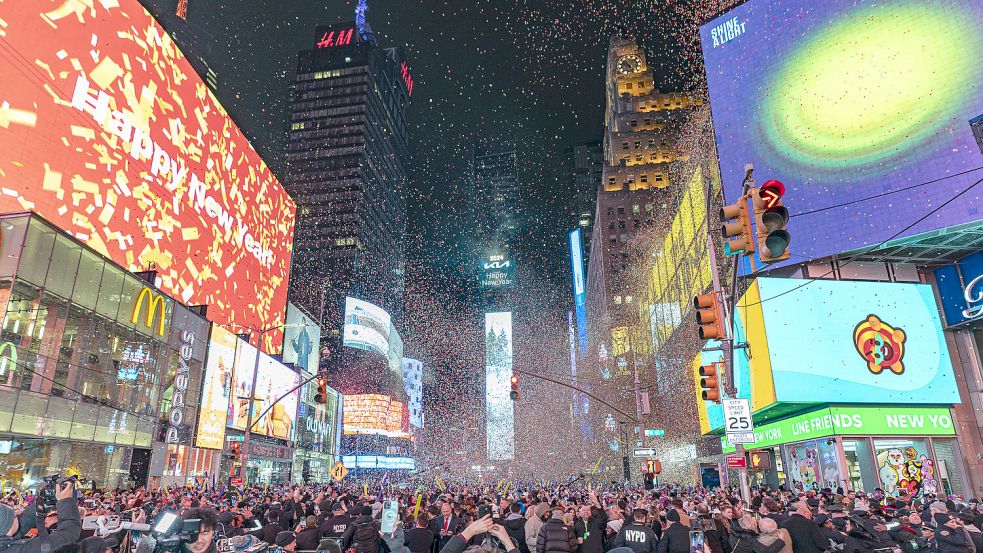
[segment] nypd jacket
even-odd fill
[[[654,531],[646,525],[632,521],[623,525],[611,544],[611,548],[622,547],[629,547],[636,553],[656,553],[659,541]]]

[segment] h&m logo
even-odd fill
[[[149,303],[145,323],[147,327],[153,329],[153,322],[159,306],[161,311],[157,326],[157,334],[162,337],[164,336],[166,320],[166,304],[164,296],[154,293],[149,287],[144,287],[140,292],[134,304],[131,319],[131,324],[137,324],[142,305],[145,299],[149,298]]]

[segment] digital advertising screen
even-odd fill
[[[488,460],[493,461],[513,459],[515,454],[514,433],[514,402],[510,399],[513,353],[512,312],[487,312],[485,316],[486,396],[486,437]]]
[[[371,303],[347,296],[345,305],[343,345],[355,348],[374,352],[389,358],[390,350],[391,316],[385,310]]]
[[[346,455],[342,457],[343,464],[349,468],[353,467],[371,469],[404,470],[415,470],[415,460],[411,458],[407,457],[377,456],[369,455]]]
[[[236,348],[238,339],[235,335],[223,327],[213,324],[208,348],[195,443],[196,448],[224,449],[226,423],[230,404],[231,393],[233,389]]]
[[[343,434],[369,434],[382,435],[397,438],[410,438],[409,425],[409,414],[405,405],[401,402],[386,395],[376,394],[343,395]]]
[[[745,163],[753,163],[756,184],[777,178],[787,186],[783,202],[790,212],[790,262],[800,262],[953,226],[980,222],[983,196],[972,184],[983,177],[983,154],[969,122],[983,113],[983,35],[983,4],[977,0],[823,0],[751,0],[701,26],[701,36],[726,201],[735,202],[741,195]],[[942,205],[964,191],[957,201]]]
[[[750,350],[750,367],[743,367],[747,360],[740,360],[736,368],[750,373],[751,377],[737,376],[738,382],[750,382],[753,407],[769,401],[792,403],[845,402],[852,403],[959,404],[959,395],[932,287],[926,284],[772,278],[758,278],[739,301],[736,310]]]
[[[287,309],[286,324],[283,331],[284,335],[283,353],[282,358],[284,363],[291,363],[312,374],[318,373],[320,354],[320,340],[321,330],[315,319],[291,302],[287,302]]]
[[[255,373],[257,348],[243,341],[239,341],[235,362],[233,396],[228,406],[227,426],[239,430],[245,430],[249,414],[249,404],[253,405],[252,420],[252,431],[264,435],[288,440],[292,439],[296,423],[300,390],[291,390],[300,384],[301,378],[298,373],[264,353],[260,354],[258,369]],[[252,388],[254,373],[256,381],[255,392]],[[268,413],[260,417],[272,405]]]
[[[502,254],[497,254],[484,257],[479,264],[479,283],[482,288],[506,288],[514,285],[514,274],[515,268],[513,260],[507,256]]]
[[[3,88],[0,109],[0,212],[32,210],[132,271],[156,270],[161,289],[188,305],[207,305],[210,320],[262,328],[283,324],[296,205],[159,24],[134,0],[77,3],[60,0],[0,3],[2,37],[7,53],[0,57]],[[281,341],[279,332],[269,332],[263,349],[270,351]]]
[[[581,228],[577,228],[569,233],[568,237],[570,249],[572,280],[575,304],[578,351],[581,356],[586,355],[588,344],[586,312],[586,280],[583,259],[583,249]]]
[[[423,363],[418,360],[410,358],[404,358],[402,365],[402,373],[405,391],[408,398],[408,407],[411,425],[417,428],[423,428],[424,419],[423,406]]]

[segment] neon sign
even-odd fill
[[[401,75],[406,85],[408,91],[408,95],[411,96],[413,87],[413,80],[409,70],[407,62],[403,61],[401,64]]]
[[[354,27],[348,29],[325,31],[321,39],[315,44],[319,48],[325,48],[343,46],[347,46],[351,44],[355,29]]]
[[[179,443],[183,442],[180,432],[180,428],[184,421],[185,395],[190,382],[190,363],[193,351],[194,335],[191,331],[183,331],[181,335],[182,344],[179,352],[177,373],[174,382],[174,386],[168,418],[169,426],[167,430],[165,439],[166,443]]]

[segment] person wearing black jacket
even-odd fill
[[[352,518],[346,514],[343,506],[339,503],[335,503],[331,508],[331,516],[323,521],[320,526],[321,538],[334,538],[339,539],[344,535],[348,527],[352,523]]]
[[[347,529],[341,540],[341,548],[343,552],[354,546],[359,552],[373,549],[365,544],[355,543],[359,528],[364,525],[372,525],[376,531],[376,538],[378,542],[378,551],[382,553],[389,553],[390,549],[388,545],[379,535],[379,526],[373,519],[371,506],[364,506],[361,511],[361,515],[350,524]]]
[[[580,542],[579,553],[603,553],[604,549],[604,533],[608,520],[608,516],[605,510],[598,505],[594,496],[592,494],[591,499],[593,505],[581,505],[579,512],[579,524],[575,524],[575,534],[578,534],[577,529],[582,529],[582,533],[576,536]]]
[[[563,513],[558,509],[553,511],[553,516],[544,524],[537,537],[537,553],[576,553],[579,545],[573,530],[570,526],[566,525],[562,518]]]
[[[846,536],[843,549],[844,553],[871,553],[882,546],[880,542],[862,522],[853,517],[849,517],[846,521],[845,530]]]
[[[829,546],[829,541],[820,530],[818,526],[812,519],[811,510],[803,503],[799,503],[796,510],[780,526],[788,531],[791,537],[794,553],[823,553]]]
[[[670,524],[665,530],[661,539],[658,544],[657,553],[689,553],[690,548],[689,541],[689,527],[682,524],[679,512],[675,509],[670,509],[666,515],[666,519]]]
[[[405,532],[404,539],[404,546],[408,549],[410,553],[430,553],[435,539],[434,533],[429,529],[429,516],[425,511],[416,518],[416,523],[415,527]]]
[[[504,527],[508,533],[513,543],[517,545],[520,553],[529,553],[528,546],[525,537],[525,529],[526,519],[521,514],[521,505],[517,502],[510,505],[508,515],[503,523]]]
[[[21,528],[20,519],[8,505],[0,504],[0,549],[5,553],[39,553],[44,549],[52,551],[64,546],[76,543],[81,535],[81,523],[77,500],[74,497],[74,484],[71,480],[56,484],[55,488],[57,524],[53,532],[28,539],[22,538],[30,528]],[[28,509],[34,509],[36,504],[30,503]]]
[[[317,525],[316,516],[312,515],[306,518],[306,527],[300,530],[296,536],[296,549],[299,551],[313,551],[317,549],[320,543],[320,530]]]
[[[656,553],[658,548],[659,540],[654,531],[643,523],[648,513],[643,509],[634,509],[632,518],[626,521],[610,544],[611,549],[619,547],[628,547],[635,553]]]
[[[280,517],[280,513],[275,510],[268,511],[266,516],[267,524],[261,528],[250,533],[265,542],[271,546],[275,546],[276,536],[283,531],[283,527],[279,523]]]

